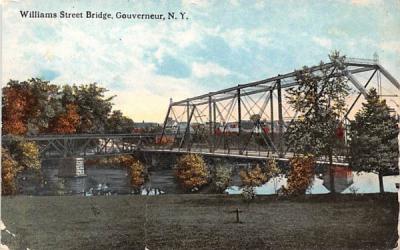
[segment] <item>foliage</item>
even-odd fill
[[[121,111],[115,111],[111,114],[112,105],[111,101],[113,97],[105,97],[107,89],[100,87],[95,83],[77,86],[75,85],[67,85],[60,87],[38,78],[33,78],[22,82],[10,80],[3,89],[2,102],[2,108],[3,134],[19,135],[45,133],[104,133],[107,129],[111,132],[127,132],[133,124],[132,120],[122,115]]]
[[[254,114],[250,116],[250,120],[254,122],[255,123],[259,122],[261,118],[261,115],[257,114]]]
[[[229,185],[231,181],[232,171],[232,169],[228,167],[221,165],[217,165],[219,166],[216,166],[213,178],[213,183],[215,190],[219,193],[223,193]]]
[[[274,159],[269,159],[268,162],[267,176],[268,178],[273,180],[273,182],[275,193],[277,192],[278,186],[278,182],[280,178],[281,170],[278,166],[276,159],[272,158]]]
[[[129,168],[135,159],[133,156],[129,155],[119,155],[117,156],[113,156],[97,158],[93,158],[85,160],[85,166],[95,165],[98,166],[117,167]]]
[[[10,195],[15,193],[16,189],[15,184],[15,180],[17,172],[18,166],[17,162],[12,158],[8,150],[4,148],[1,149],[2,159],[2,164],[1,168],[2,172],[2,195]]]
[[[267,174],[262,171],[261,167],[257,164],[254,168],[246,170],[242,170],[239,175],[240,175],[242,186],[247,187],[253,187],[260,186],[267,182],[268,179]]]
[[[250,186],[247,186],[243,188],[242,191],[241,195],[244,201],[250,202],[250,201],[254,200],[256,196],[256,192],[254,187]]]
[[[288,103],[299,115],[297,120],[291,123],[286,134],[286,138],[287,146],[292,148],[297,153],[311,153],[317,156],[332,156],[334,148],[340,148],[340,141],[337,137],[337,130],[340,125],[339,120],[344,115],[345,109],[345,99],[349,93],[349,88],[346,84],[346,79],[343,71],[344,69],[343,64],[346,57],[340,56],[339,52],[335,51],[329,56],[334,68],[328,67],[323,67],[321,61],[319,74],[312,72],[310,68],[305,67],[301,70],[296,72],[296,79],[298,83],[296,87],[289,89],[287,97]]]
[[[21,135],[27,133],[27,126],[28,102],[30,97],[28,91],[24,85],[17,85],[15,81],[11,81],[7,86],[3,88],[2,103],[2,114],[3,130],[3,134],[8,134]]]
[[[21,135],[29,132],[34,134],[46,131],[49,123],[61,109],[61,106],[58,100],[58,93],[59,87],[46,81],[37,78],[33,78],[26,81],[20,82],[11,80],[3,89],[3,102],[2,106],[4,127],[3,128],[3,133],[8,134]]]
[[[74,104],[67,104],[65,113],[62,113],[58,115],[51,126],[51,132],[53,132],[59,134],[70,134],[75,133],[79,124],[80,118],[79,114],[77,112],[77,106]]]
[[[133,159],[131,164],[129,168],[130,171],[131,185],[134,189],[136,194],[137,193],[140,193],[141,187],[144,185],[145,181],[146,173],[145,175],[145,170],[144,166],[140,161]]]
[[[134,126],[134,124],[133,120],[125,116],[123,116],[122,112],[118,110],[115,110],[107,120],[106,127],[106,132],[109,133],[131,133]]]
[[[315,158],[311,155],[306,155],[304,156],[296,156],[290,159],[290,163],[291,169],[287,181],[287,188],[283,187],[283,192],[288,195],[300,195],[305,194],[306,190],[311,186],[314,178]]]
[[[75,95],[75,102],[79,108],[78,112],[81,118],[80,125],[78,128],[78,133],[104,133],[109,114],[111,111],[112,105],[111,100],[114,98],[112,97],[105,98],[105,94],[108,90],[102,87],[97,86],[97,83],[87,85],[73,86],[73,95]]]
[[[41,165],[40,159],[39,148],[36,142],[26,141],[18,137],[14,137],[12,140],[7,143],[7,149],[12,157],[17,163],[17,167],[16,171],[20,171],[23,169],[31,169],[38,170]]]
[[[175,170],[175,174],[177,178],[178,182],[181,186],[181,187],[187,191],[195,191],[204,185],[208,183],[208,177],[209,175],[207,167],[203,159],[200,155],[196,154],[187,154],[182,156],[177,159],[177,165]]]
[[[350,128],[350,162],[353,169],[357,171],[361,171],[374,172],[379,174],[379,179],[382,193],[383,191],[382,175],[390,168],[397,168],[399,154],[398,149],[398,139],[399,127],[398,129],[396,118],[390,114],[390,110],[385,100],[381,100],[375,89],[371,89],[366,97],[366,103],[363,103],[362,109],[355,115],[355,119]]]

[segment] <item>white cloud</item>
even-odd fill
[[[226,76],[230,74],[231,72],[227,69],[217,64],[211,62],[203,63],[198,63],[196,62],[192,64],[192,71],[194,76],[198,78],[201,78],[211,76]]]
[[[351,4],[358,6],[362,6],[375,5],[381,4],[384,2],[380,0],[351,0]]]
[[[267,29],[263,28],[248,29],[240,28],[236,28],[238,29],[234,29],[223,32],[220,34],[231,47],[241,47],[246,48],[249,44],[251,42],[256,43],[262,46],[266,47],[270,42],[268,31]]]
[[[322,47],[329,49],[333,48],[332,47],[332,41],[330,39],[321,37],[313,36],[312,39],[313,41]]]
[[[380,48],[383,50],[389,51],[393,52],[398,53],[400,54],[400,41],[385,41],[380,44]]]

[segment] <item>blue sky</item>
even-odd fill
[[[321,60],[326,61],[329,53],[336,48],[349,57],[372,58],[372,53],[377,52],[381,62],[396,78],[400,79],[400,4],[397,0],[275,1],[204,1],[193,0],[171,1],[93,1],[40,1],[8,1],[3,3],[3,84],[10,79],[23,80],[33,77],[41,77],[58,84],[86,83],[97,82],[110,90],[110,95],[116,94],[115,106],[136,121],[162,121],[170,98],[177,100],[242,83],[258,80],[291,71],[305,65],[315,65]],[[58,12],[62,10],[72,12],[101,11],[113,14],[118,11],[129,13],[149,13],[186,12],[190,20],[180,21],[125,20],[47,19],[21,19],[19,10],[35,10],[43,12]]]

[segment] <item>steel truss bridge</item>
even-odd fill
[[[287,103],[285,96],[288,89],[295,87],[299,84],[296,77],[299,71],[295,71],[285,74],[279,75],[259,81],[242,84],[233,87],[170,103],[164,122],[161,139],[172,142],[169,148],[190,151],[197,151],[206,149],[211,154],[223,154],[250,155],[263,154],[267,156],[275,155],[281,158],[286,158],[291,155],[290,148],[285,146],[284,135],[287,128],[297,118],[298,114],[292,110]],[[350,94],[346,101],[348,105],[346,112],[341,121],[345,129],[345,141],[347,142],[347,128],[356,111],[360,108],[369,89],[376,88],[379,94],[386,99],[389,106],[395,105],[399,108],[400,83],[376,60],[356,59],[347,59],[342,63],[331,62],[308,68],[313,74],[322,76],[322,71],[329,72],[328,78],[343,76],[350,90]],[[256,114],[262,122],[253,122],[251,117]],[[336,161],[347,161],[344,157],[336,156]]]
[[[240,84],[233,87],[170,103],[163,125],[162,132],[155,134],[88,134],[66,135],[49,135],[27,136],[25,140],[35,141],[39,144],[41,155],[45,158],[52,158],[72,156],[81,156],[86,157],[107,155],[130,154],[139,151],[151,153],[163,152],[178,153],[194,152],[209,156],[247,158],[252,159],[265,159],[271,157],[286,160],[293,155],[289,147],[285,147],[284,134],[290,123],[296,120],[298,114],[289,108],[285,97],[287,90],[298,85],[296,77],[297,70],[289,73],[246,84]],[[338,71],[335,63],[327,63],[309,68],[311,72],[318,75],[323,69],[331,72],[329,77],[344,76],[350,90],[350,94],[347,100],[348,107],[342,121],[346,128],[356,111],[360,108],[368,89],[373,87],[377,89],[380,95],[387,100],[388,105],[396,105],[399,109],[400,84],[392,75],[375,60],[347,59]],[[340,154],[333,158],[338,165],[346,164],[347,159]],[[7,144],[14,139],[3,135],[2,140]],[[258,115],[260,122],[253,122],[251,116]],[[328,159],[320,159],[322,163]]]

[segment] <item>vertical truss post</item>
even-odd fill
[[[190,103],[191,102],[187,101],[186,105],[187,121],[185,133],[183,139],[184,137],[187,141],[188,142],[187,145],[191,144],[190,143],[191,138],[189,137],[191,137],[190,132],[190,124],[191,116],[190,107]],[[188,133],[187,135],[188,128],[189,130],[189,135]],[[193,110],[194,112],[194,108],[193,106]],[[186,139],[186,137],[188,134],[188,136]]]
[[[212,108],[212,98],[213,97],[209,96],[208,104],[209,116],[209,152],[212,153],[213,151],[213,125]]]
[[[282,157],[283,147],[283,122],[282,103],[281,86],[281,82],[279,78],[277,81],[278,103],[278,108],[279,126],[279,138],[278,149],[280,157]]]
[[[190,105],[189,101],[187,101],[186,106],[187,120],[187,125],[189,125],[190,113]]]
[[[189,114],[186,129],[185,127],[185,132],[182,138],[180,143],[179,148],[182,148],[183,144],[186,139],[187,143],[187,151],[190,151],[190,139],[191,141],[190,134],[190,122],[193,116],[194,112],[197,106],[193,105],[191,113],[190,110],[190,106],[188,106],[189,108]]]
[[[160,145],[162,142],[163,136],[165,135],[165,131],[168,120],[172,106],[170,104],[168,108],[168,109],[164,122],[162,131],[160,139]]]
[[[216,105],[217,105],[215,101],[213,101],[213,122],[214,120],[213,127],[213,147],[212,145],[213,149],[213,153],[215,151],[216,145],[216,133],[215,133],[217,128],[216,117],[217,117],[216,114],[216,107],[217,109]]]
[[[237,90],[238,106],[238,110],[237,108],[238,114],[238,144],[239,154],[242,154],[241,148],[240,144],[242,131],[241,120],[241,91],[239,87]]]
[[[273,97],[273,89],[271,89],[270,92],[270,118],[271,126],[270,125],[271,132],[270,130],[271,134],[271,139],[274,144],[274,114]]]

